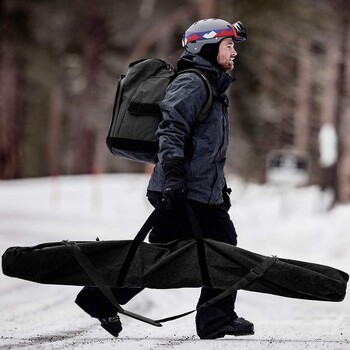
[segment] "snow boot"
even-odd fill
[[[118,315],[115,315],[115,316],[107,318],[99,318],[100,323],[101,321],[101,326],[108,332],[115,337],[118,337],[120,332],[122,331],[122,325],[120,319]]]
[[[252,335],[254,334],[254,324],[247,320],[241,317],[238,317],[234,311],[226,312],[219,308],[208,307],[202,311],[199,311],[196,316],[196,323],[197,333],[200,339],[212,339],[221,338],[227,335],[239,336]]]

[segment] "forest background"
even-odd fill
[[[247,41],[236,45],[238,56],[235,62],[236,83],[230,88],[230,146],[226,172],[237,174],[248,181],[265,183],[268,155],[275,150],[293,152],[307,162],[308,183],[333,189],[337,202],[350,203],[350,1],[346,0],[73,0],[0,0],[0,179],[79,174],[97,174],[111,172],[145,172],[145,165],[113,157],[106,148],[105,141],[112,113],[116,84],[121,74],[125,73],[130,62],[145,57],[160,57],[174,64],[182,51],[181,40],[184,31],[198,19],[216,17],[231,21],[242,20],[247,30]],[[320,134],[325,126],[329,134],[325,150],[334,154],[322,161]]]

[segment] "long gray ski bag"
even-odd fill
[[[134,240],[106,241],[87,241],[77,242],[67,241],[46,243],[31,247],[12,247],[7,249],[2,257],[2,268],[5,275],[45,284],[88,286],[98,286],[113,303],[120,307],[110,294],[109,287],[133,287],[163,289],[207,286],[224,290],[226,295],[238,289],[271,294],[286,297],[302,299],[339,302],[344,299],[349,277],[347,273],[328,266],[307,262],[274,257],[269,257],[227,244],[209,239],[203,239],[192,214],[192,223],[195,239],[174,241],[166,244],[150,244],[143,241],[155,222],[157,211],[156,209],[144,224]],[[120,312],[127,314],[121,307]],[[141,319],[137,314],[135,318]],[[159,326],[159,323],[151,323]]]

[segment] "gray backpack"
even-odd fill
[[[159,124],[162,119],[162,114],[159,105],[165,95],[166,89],[170,82],[179,74],[187,72],[193,72],[202,78],[207,88],[208,98],[197,118],[199,122],[204,121],[211,111],[213,102],[213,93],[210,83],[205,75],[199,69],[188,69],[177,73],[173,66],[163,60],[157,59],[143,59],[130,64],[127,72],[125,76],[122,75],[118,83],[113,110],[113,114],[106,142],[109,149],[113,155],[127,159],[149,163],[157,163],[158,141],[156,137],[156,132]]]

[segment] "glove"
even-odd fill
[[[231,206],[230,195],[232,191],[232,189],[227,187],[227,184],[225,180],[224,188],[223,186],[222,193],[225,207],[227,211],[229,210]]]
[[[182,158],[176,158],[171,160],[170,160],[163,163],[163,168],[165,175],[165,180],[166,178],[163,194],[163,201],[165,204],[166,209],[170,210],[171,209],[182,204],[185,200],[187,196],[187,186],[185,178],[185,174],[184,161]]]

